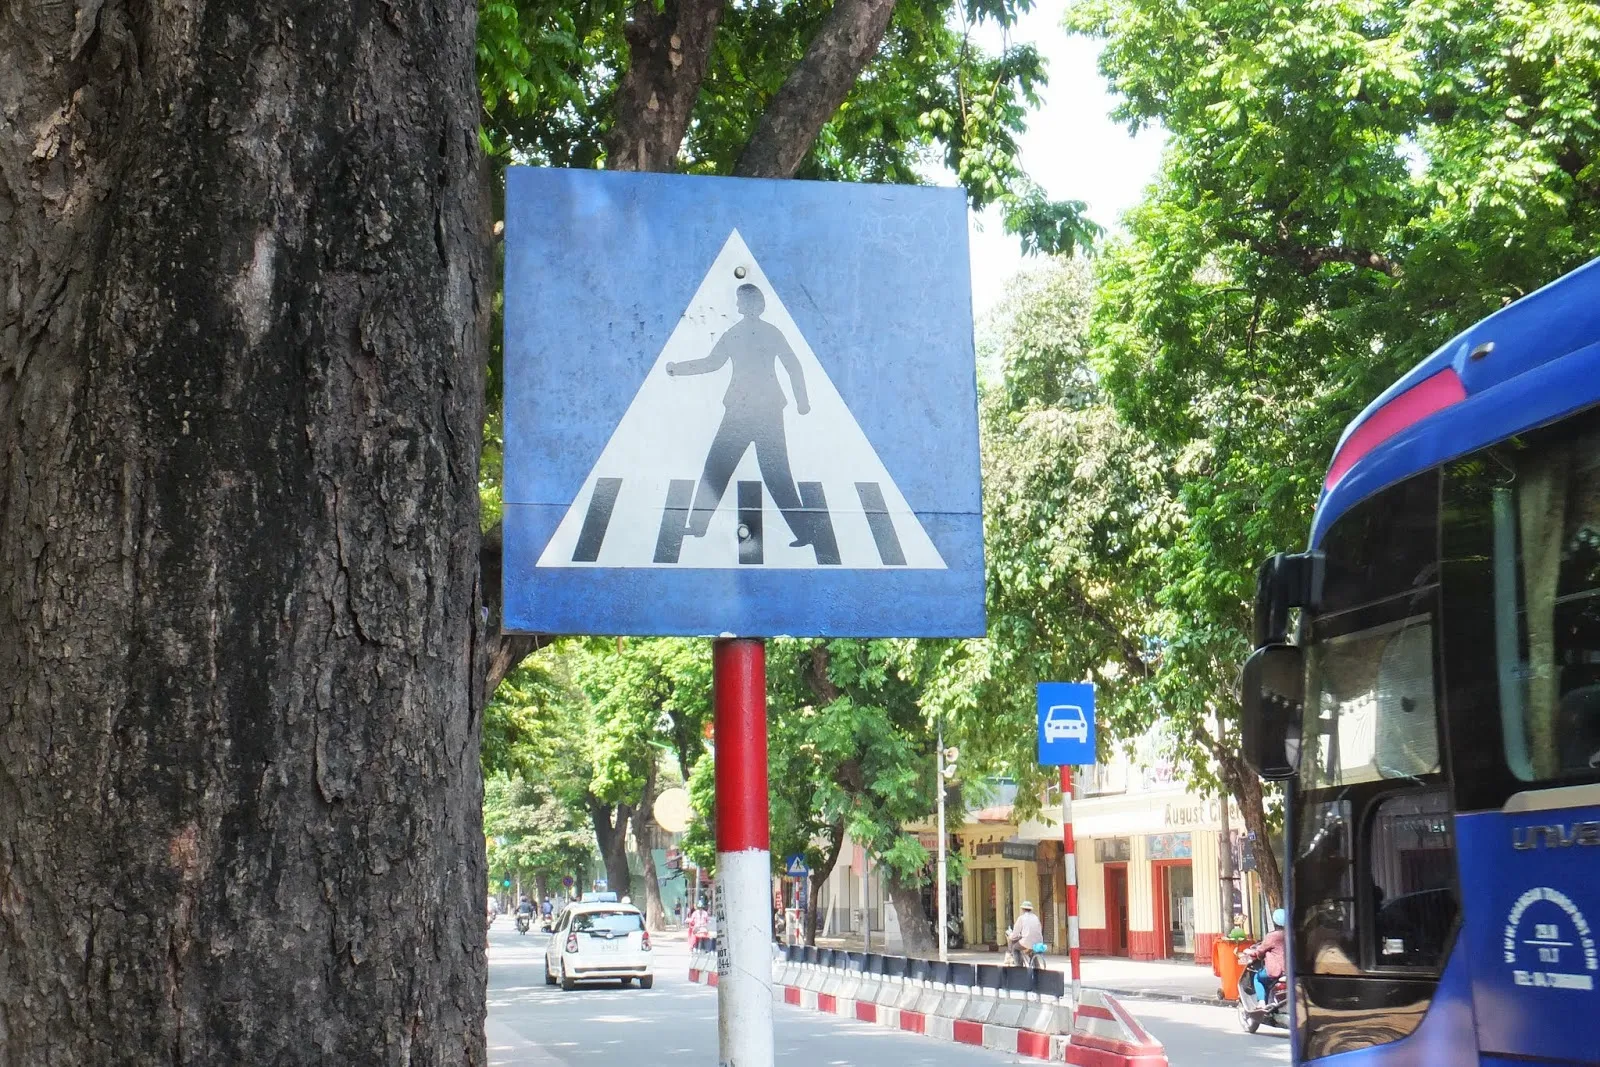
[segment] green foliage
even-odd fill
[[[1021,170],[1017,140],[1046,80],[1045,62],[1031,46],[1011,46],[994,56],[975,45],[969,30],[982,21],[1008,25],[1031,4],[1023,0],[902,0],[877,54],[814,142],[797,176],[810,179],[919,183],[931,162],[942,162],[968,191],[974,207],[1002,204],[1009,229],[1023,235],[1028,247],[1058,254],[1086,248],[1097,231],[1076,201],[1050,202]],[[577,3],[546,0],[495,0],[479,6],[479,82],[485,110],[482,140],[495,160],[584,168],[603,166],[618,78],[628,62],[622,27],[630,4],[619,0]],[[824,0],[751,0],[725,9],[681,154],[681,168],[689,173],[730,174],[769,102],[788,78],[832,6]]]
[[[1223,747],[1231,741],[1237,671],[1248,646],[1251,576],[1260,557],[1301,543],[1340,429],[1398,374],[1485,313],[1576,266],[1594,253],[1599,202],[1600,10],[1586,2],[1342,0],[1194,5],[1173,0],[1084,0],[1069,11],[1069,26],[1105,38],[1102,65],[1129,125],[1160,123],[1170,137],[1159,180],[1101,259],[1091,335],[1093,369],[1122,423],[1171,459],[1177,519],[1152,546],[1157,611],[1141,633],[1156,643],[1152,701],[1183,747],[1220,714]]]
[[[1024,278],[998,314],[990,354],[996,373],[981,393],[989,631],[986,641],[924,643],[933,659],[925,705],[947,722],[947,735],[960,746],[964,777],[997,771],[1017,781],[1019,811],[1030,814],[1054,774],[1036,765],[1034,684],[1045,679],[1093,680],[1097,685],[1102,744],[1147,733],[1153,694],[1148,682],[1160,663],[1162,555],[1185,520],[1177,498],[1172,456],[1123,424],[1090,363],[1087,341],[1093,294],[1091,271],[1082,263],[1056,262]]]
[[[551,769],[551,762],[568,743],[573,727],[569,713],[563,702],[566,690],[545,663],[537,659],[530,659],[507,676],[485,707],[482,734],[482,761],[485,775],[503,775],[542,779]]]
[[[581,694],[588,732],[584,757],[590,772],[588,792],[603,804],[636,803],[641,799],[647,771],[668,750],[675,755],[682,769],[689,772],[702,753],[701,732],[710,712],[710,642],[675,639],[565,641],[549,654],[563,657]]]
[[[919,702],[920,693],[906,641],[773,641],[769,654],[769,682],[775,715],[773,732],[784,775],[774,781],[775,808],[798,816],[779,825],[787,847],[810,852],[809,860],[821,861],[812,846],[812,835],[839,820],[847,833],[910,884],[920,883],[928,854],[903,825],[927,817],[934,809],[932,737]]]
[[[595,860],[593,834],[583,817],[561,798],[548,782],[499,774],[485,781],[484,823],[488,846],[488,865],[492,888],[505,877],[520,878],[525,885],[540,876],[556,881],[568,875],[584,881]]]
[[[491,158],[552,166],[595,167],[603,157],[602,141],[609,124],[615,77],[625,68],[626,48],[621,35],[622,20],[631,4],[626,0],[484,0],[479,6],[478,41],[478,80],[485,111],[481,138]]]

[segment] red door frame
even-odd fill
[[[1157,934],[1160,958],[1171,960],[1174,956],[1171,935],[1170,915],[1167,908],[1169,884],[1167,874],[1167,869],[1184,866],[1192,868],[1192,859],[1150,860],[1152,871],[1152,892],[1153,926]]]
[[[1114,861],[1103,864],[1104,891],[1104,908],[1108,941],[1108,955],[1131,958],[1131,914],[1128,923],[1120,928],[1121,946],[1117,945],[1120,913],[1114,914],[1113,903],[1116,898],[1112,891],[1113,871],[1122,871],[1122,905],[1127,908],[1130,894],[1128,866],[1127,861]]]

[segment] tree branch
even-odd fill
[[[629,52],[629,68],[620,80],[615,101],[612,128],[606,139],[607,169],[623,171],[673,171],[707,69],[724,4],[721,0],[638,0],[623,30]]]
[[[736,165],[735,174],[747,177],[792,178],[821,129],[842,104],[863,69],[875,54],[890,23],[896,0],[837,0],[801,60],[768,104],[755,133]]]
[[[548,635],[502,634],[502,577],[503,571],[502,526],[498,523],[483,535],[480,547],[480,577],[483,605],[487,614],[485,631],[488,644],[485,666],[484,699],[491,699],[500,682],[530,654],[550,642]]]
[[[1300,273],[1309,275],[1327,263],[1346,263],[1380,272],[1392,277],[1400,277],[1402,268],[1385,255],[1373,250],[1332,245],[1322,246],[1305,246],[1290,240],[1283,234],[1278,242],[1270,242],[1241,230],[1229,229],[1221,232],[1221,237],[1244,244],[1260,255],[1284,261],[1297,269]]]

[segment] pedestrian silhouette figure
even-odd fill
[[[693,502],[687,533],[703,537],[740,459],[754,446],[762,478],[795,537],[791,548],[812,544],[788,457],[783,414],[788,401],[779,383],[775,362],[782,362],[795,396],[797,414],[804,416],[810,411],[802,367],[780,329],[760,318],[766,303],[759,287],[746,283],[737,289],[737,306],[743,318],[726,331],[706,358],[665,365],[668,376],[710,374],[732,361],[732,375],[723,400],[725,414],[709,450]]]

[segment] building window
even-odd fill
[[[1095,858],[1097,863],[1125,863],[1130,861],[1131,855],[1131,847],[1130,838],[1124,837],[1095,838],[1094,843]]]

